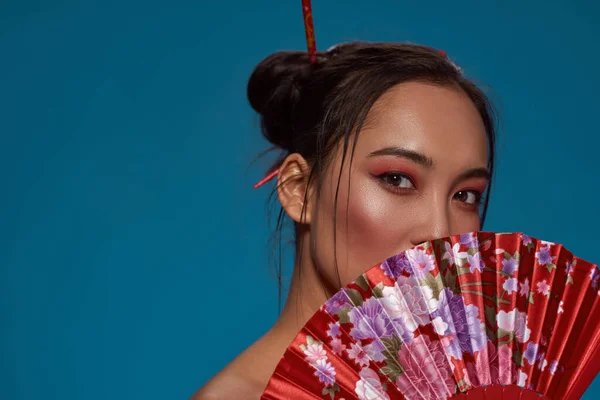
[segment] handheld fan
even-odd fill
[[[475,232],[427,242],[388,259],[372,268],[332,296],[304,326],[287,349],[269,382],[261,399],[344,399],[379,400],[402,399],[578,399],[600,370],[600,273],[597,266],[574,256],[561,245],[535,239],[520,233]]]

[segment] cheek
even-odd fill
[[[343,248],[338,247],[338,251],[347,254],[347,264],[343,281],[350,281],[375,264],[393,255],[410,247],[410,227],[416,223],[413,219],[420,213],[414,208],[417,203],[414,196],[399,196],[391,194],[375,182],[366,182],[350,190],[350,201],[346,208],[346,198],[343,204],[338,205],[338,220],[344,222],[338,226],[341,232],[346,232],[346,210],[348,223],[347,230],[347,235],[339,235],[344,237]]]

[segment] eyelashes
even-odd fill
[[[456,193],[453,198],[459,201],[464,203],[469,206],[477,207],[481,204],[483,196],[481,192],[475,190],[469,189],[471,190],[462,190]]]
[[[373,176],[377,179],[383,184],[387,186],[392,190],[401,191],[412,190],[417,189],[413,179],[409,176],[403,173],[399,172],[395,172],[387,172]]]
[[[376,179],[387,189],[397,193],[407,193],[417,189],[414,179],[410,176],[404,173],[396,171],[390,171],[379,174],[370,174]],[[465,207],[478,210],[483,201],[483,192],[475,189],[464,189],[457,192],[453,195],[453,199],[464,204]]]

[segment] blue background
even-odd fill
[[[120,1],[0,1],[0,206],[0,399],[185,399],[268,328],[277,317],[277,285],[266,245],[271,233],[264,206],[271,187],[255,191],[250,186],[261,176],[268,162],[251,163],[266,146],[245,96],[246,82],[253,68],[263,57],[276,50],[305,48],[300,1]],[[472,77],[488,86],[503,118],[497,178],[486,230],[519,231],[561,243],[582,257],[598,262],[596,228],[600,223],[597,205],[600,192],[598,118],[600,10],[592,1],[416,2],[347,0],[343,2],[315,1],[313,8],[319,49],[347,40],[408,41],[442,48]],[[587,399],[598,398],[599,380],[588,391]]]

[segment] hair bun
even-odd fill
[[[303,81],[309,76],[314,65],[310,64],[307,52],[287,51],[275,53],[267,57],[256,67],[249,80],[247,88],[247,96],[251,105],[262,117],[262,129],[264,137],[275,145],[288,151],[293,151],[293,110],[301,95]]]

